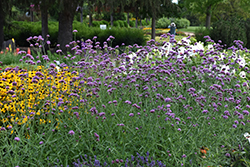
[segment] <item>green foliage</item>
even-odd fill
[[[124,22],[124,27],[128,27],[129,26],[127,22],[125,20]]]
[[[170,25],[171,21],[166,17],[162,17],[164,18],[160,18],[156,23],[156,28],[166,28]]]
[[[142,26],[147,26],[151,23],[148,22],[148,24],[145,19],[143,20],[142,21]]]
[[[213,28],[210,35],[212,39],[216,42],[219,40],[220,40],[225,44],[228,46],[232,46],[234,44],[234,40],[240,40],[244,42],[244,46],[246,45],[247,41],[246,33],[246,29],[244,20],[240,19],[236,17],[231,17],[227,20],[220,20],[214,23],[212,27],[214,27]]]
[[[120,20],[118,20],[120,27],[124,27],[124,21]]]
[[[91,39],[95,36],[96,36],[100,37],[99,42],[103,42],[111,35],[115,37],[114,44],[119,45],[121,45],[121,43],[130,44],[134,44],[136,43],[141,45],[145,43],[145,38],[142,30],[136,29],[125,28],[120,28],[120,29],[113,27],[110,31],[109,29],[105,30],[101,30],[99,26],[101,25],[99,24],[106,24],[108,29],[108,22],[106,21],[93,21],[93,25],[97,26],[95,27],[88,27],[87,23],[82,23],[75,21],[73,23],[73,29],[79,30],[78,31],[77,35],[76,33],[76,38],[79,39],[83,38],[86,39]],[[20,22],[14,21],[16,22],[12,22],[9,29],[5,28],[4,30],[5,36],[5,40],[7,40],[13,38],[15,39],[17,46],[28,47],[29,43],[25,40],[31,36],[37,36],[41,35],[41,22]],[[51,43],[51,47],[55,47],[57,43],[58,31],[58,22],[49,22],[48,27],[49,25],[49,36],[50,34],[49,40]],[[113,25],[118,24],[115,26],[120,27],[121,23],[123,25],[121,27],[126,27],[127,23],[123,21],[115,21]]]
[[[129,25],[131,27],[135,27],[135,21],[133,20],[134,21],[130,20]]]
[[[112,46],[120,45],[123,43],[125,43],[125,45],[134,45],[132,44],[144,45],[146,41],[143,31],[139,29],[121,28],[116,28],[114,27],[110,29],[102,30],[99,28],[91,27],[93,28],[87,28],[83,30],[78,30],[78,34],[77,32],[76,37],[79,41],[81,39],[88,40],[86,39],[91,39],[95,36],[97,36],[97,42],[98,40],[101,44],[102,45],[104,41],[106,41],[109,36],[111,35],[115,37],[115,38],[112,42]]]
[[[126,18],[124,14],[122,13],[114,13],[113,15],[113,19],[116,20],[126,20]],[[103,19],[107,21],[110,21],[110,13],[108,12],[103,12]]]
[[[13,21],[9,26],[10,28],[5,27],[4,29],[5,39],[6,40],[13,38],[15,38],[17,46],[19,45],[22,46],[27,46],[28,44],[25,39],[26,39],[31,36],[36,36],[41,34],[41,22],[23,22]]]
[[[176,24],[177,28],[188,28],[186,27],[190,26],[190,21],[184,18],[179,18],[181,19],[177,18],[173,20]]]
[[[114,21],[113,24],[114,27],[120,27],[120,25],[119,21]]]
[[[92,21],[92,26],[95,27],[100,27],[100,22],[98,21]]]
[[[195,31],[195,37],[197,40],[198,41],[204,42],[204,44],[206,44],[205,41],[204,36],[209,36],[210,34],[210,30],[203,27],[199,27],[201,28],[197,28]]]
[[[169,19],[166,17],[162,17],[164,18],[161,18],[157,21],[156,26],[156,28],[167,28],[169,26],[171,22],[174,22],[176,24],[177,28],[188,28],[186,27],[190,26],[190,21],[184,18],[173,18]]]
[[[7,54],[3,55],[0,56],[0,61],[3,63],[0,63],[4,65],[17,64],[21,62],[19,61],[22,57],[22,55],[15,55],[14,57],[13,53],[9,52]]]
[[[109,22],[105,20],[101,20],[100,23],[101,24],[106,24],[108,27],[109,23]]]
[[[247,40],[246,47],[249,48],[250,48],[250,18],[248,19],[247,19],[245,23],[246,29],[246,34]]]

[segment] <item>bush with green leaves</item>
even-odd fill
[[[171,21],[166,17],[162,17],[164,18],[160,18],[156,23],[156,28],[166,28],[170,25]]]
[[[113,24],[114,27],[120,27],[120,25],[119,21],[114,21]]]
[[[113,27],[113,28],[109,30],[107,24],[107,30],[101,30],[99,26],[97,27],[88,27],[87,23],[82,23],[75,21],[73,23],[73,29],[75,29],[79,31],[76,35],[76,39],[80,40],[81,39],[91,39],[95,36],[98,36],[101,43],[105,41],[109,36],[109,35],[116,36],[116,40],[115,38],[113,45],[122,45],[120,44],[124,43],[127,45],[133,44],[138,43],[136,44],[144,45],[146,40],[145,38],[142,30],[136,29],[124,28],[126,27],[119,28]],[[37,36],[41,35],[42,30],[41,29],[41,22],[33,22],[35,23],[27,22],[15,22],[11,23],[11,28],[7,29],[6,27],[4,32],[5,34],[5,40],[7,40],[13,38],[15,39],[17,46],[27,47],[31,45],[25,40],[22,40],[28,38],[31,36]],[[58,31],[58,22],[49,22],[49,34],[50,36],[48,40],[51,42],[51,47],[55,47],[57,43]],[[107,23],[107,21],[93,21],[93,24],[97,26],[98,25]],[[121,22],[125,23],[122,25],[127,25],[127,23],[123,21],[116,21],[115,20],[114,24],[119,24],[120,26],[120,22]]]
[[[124,27],[124,21],[120,20],[118,20],[120,27]]]
[[[248,18],[245,23],[246,29],[246,34],[247,40],[246,47],[249,48],[250,48],[250,18]]]
[[[135,20],[132,21],[132,19],[129,23],[130,28],[131,27],[135,27]]]
[[[143,21],[142,19],[142,26],[148,26],[150,24],[149,21],[147,23],[145,18]]]
[[[173,18],[169,19],[166,17],[162,17],[164,18],[160,18],[156,23],[156,28],[166,28],[172,23],[170,22],[174,22],[176,24],[177,28],[188,28],[186,27],[190,26],[190,21],[184,18]]]
[[[100,27],[100,22],[98,21],[92,21],[92,26],[95,27]]]
[[[235,17],[231,17],[227,20],[220,20],[216,22],[212,25],[213,29],[211,29],[210,37],[216,42],[219,40],[220,40],[225,44],[228,46],[232,46],[234,44],[234,40],[240,40],[245,43],[242,45],[245,46],[246,46],[247,41],[246,30],[245,21],[242,19]]]
[[[95,36],[97,36],[97,40],[100,42],[100,46],[101,45],[107,40],[109,36],[114,36],[115,38],[112,42],[112,46],[116,46],[117,45],[121,46],[123,42],[126,45],[130,45],[137,44],[144,45],[146,42],[145,36],[143,31],[139,29],[123,28],[118,28],[114,27],[110,29],[102,30],[101,29],[96,27],[91,27],[93,28],[89,28],[82,30],[78,30],[78,34],[77,32],[76,37],[77,40],[84,39],[84,40],[91,39]]]
[[[125,21],[124,22],[124,27],[129,27],[128,23]]]
[[[177,28],[186,28],[190,26],[190,21],[184,18],[179,18],[181,19],[178,18],[176,18],[172,21],[176,24]]]
[[[105,20],[101,20],[100,23],[100,24],[104,24],[108,26],[109,24],[109,22]]]
[[[200,27],[196,29],[195,32],[195,37],[197,40],[198,41],[204,42],[205,46],[206,45],[206,41],[205,43],[206,39],[204,39],[204,36],[209,36],[210,34],[210,30],[203,27]]]

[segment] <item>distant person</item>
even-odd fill
[[[170,33],[171,34],[170,39],[170,40],[174,40],[175,39],[176,31],[176,26],[174,22],[172,22],[168,28],[170,28],[169,34]],[[172,46],[174,44],[172,41]]]

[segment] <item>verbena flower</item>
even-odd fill
[[[72,130],[71,129],[68,133],[71,135],[74,135],[76,133]]]
[[[20,138],[19,137],[15,137],[14,140],[16,141],[20,141]]]

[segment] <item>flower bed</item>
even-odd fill
[[[37,70],[21,70],[17,67],[13,69],[6,69],[0,76],[2,80],[1,91],[1,129],[0,136],[1,164],[12,166],[18,166],[36,165],[43,166],[68,165],[119,166],[154,166],[216,166],[241,165],[249,160],[249,143],[243,134],[248,131],[250,125],[249,110],[250,106],[249,83],[249,65],[248,61],[249,51],[243,48],[240,41],[235,41],[235,46],[227,49],[223,46],[215,43],[207,37],[207,41],[212,43],[208,47],[198,43],[191,44],[186,38],[177,44],[173,40],[174,48],[169,44],[159,50],[152,39],[145,47],[135,45],[122,49],[123,54],[117,54],[118,47],[114,48],[104,45],[102,52],[98,52],[99,44],[89,39],[80,47],[74,47],[78,61],[70,64],[61,63],[59,69],[51,62],[43,67],[39,66]],[[26,63],[37,65],[29,54],[19,52],[32,59]],[[50,61],[47,56],[40,56],[40,63]]]

